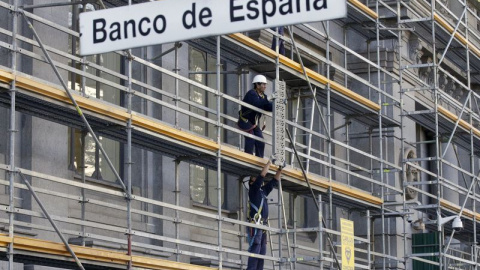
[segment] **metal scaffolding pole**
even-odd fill
[[[82,153],[81,154],[82,163],[81,172],[82,183],[85,184],[86,182],[86,171],[85,173],[86,165],[85,167],[86,157],[85,152],[86,150],[85,141],[87,134],[87,132],[82,131],[81,136]],[[86,203],[88,202],[86,199],[85,192],[85,188],[82,187],[81,190],[81,217],[82,221],[85,221],[86,217]],[[85,246],[86,231],[86,227],[82,224],[81,228],[82,232],[81,239],[81,246]]]
[[[473,270],[478,269],[477,262],[478,259],[476,255],[477,253],[477,217],[475,214],[473,217],[473,244],[471,250],[471,258],[473,258],[473,264],[474,262]],[[471,87],[471,79],[470,56],[471,53],[469,43],[469,31],[467,28],[465,37],[467,41],[466,48],[466,63],[467,81],[467,85],[470,92],[472,92]],[[474,134],[472,129],[470,129],[470,173],[473,175],[475,171],[475,155],[474,138]],[[476,208],[476,202],[477,204],[476,195],[476,188],[474,187],[472,191],[472,209],[473,213],[477,213]],[[469,107],[472,112],[469,115],[469,122],[472,127],[473,125],[473,110],[472,97],[469,100]],[[464,17],[465,25],[468,25],[468,12]],[[464,3],[465,13],[469,9],[465,0]],[[476,180],[474,176],[470,177],[472,182]]]
[[[222,184],[221,161],[222,158],[221,153],[221,146],[217,152],[217,210],[219,218],[218,221],[218,243],[219,251],[218,249],[219,270],[223,270],[223,254],[222,250],[223,246],[222,237],[222,198]],[[220,96],[221,88],[221,45],[221,37],[217,35],[216,40],[217,51],[216,68],[216,83],[217,93],[216,98],[217,128],[217,141],[218,145],[222,145],[221,130],[221,94]]]
[[[132,209],[131,205],[132,183],[132,98],[133,94],[132,83],[132,63],[131,48],[126,51],[128,57],[127,59],[128,63],[127,70],[128,68],[127,93],[127,112],[129,116],[126,129],[127,133],[127,143],[126,150],[127,154],[126,169],[127,195],[125,198],[127,202],[127,238],[128,250],[127,254],[130,258],[127,268],[128,270],[132,269]],[[131,6],[132,2],[128,0],[128,5]]]
[[[175,163],[175,191],[174,189],[175,196],[175,204],[178,208],[180,205],[180,184],[179,167],[181,162],[178,158],[174,161]],[[175,209],[175,239],[179,239],[180,233],[179,229],[180,219],[179,213],[178,209]],[[180,260],[180,247],[178,243],[175,243],[176,257],[176,261],[179,262]]]
[[[297,239],[297,222],[296,218],[297,214],[297,209],[295,205],[295,204],[297,196],[296,194],[293,199],[293,209],[292,214],[294,218],[293,221],[293,230],[294,230],[293,234],[292,247],[291,247],[294,260],[293,266],[294,267],[290,269],[297,269],[297,259],[296,261],[297,255],[297,244],[298,246]],[[287,221],[285,216],[284,215],[285,224],[287,224]],[[292,257],[290,254],[290,246],[289,248],[289,257],[292,258]],[[287,238],[287,245],[289,243]],[[287,232],[287,236],[288,238],[288,232]],[[285,210],[284,213],[285,215]]]
[[[15,172],[16,168],[15,163],[15,144],[16,124],[16,78],[14,77],[10,85],[10,117],[9,140],[9,163],[10,169],[8,173],[9,177],[9,226],[8,233],[10,238],[13,239],[14,235],[14,192]],[[12,63],[12,72],[14,76],[17,72],[17,49],[18,51],[17,42],[18,20],[18,0],[13,0],[14,11],[12,14],[12,49],[11,53],[12,57],[11,59]],[[13,257],[14,253],[13,244],[13,240],[8,246],[8,252],[9,270],[13,270]]]
[[[238,100],[241,101],[242,101],[242,80],[244,76],[242,76],[242,71],[241,73],[239,69],[238,78],[237,76],[238,82],[238,92],[237,90],[238,96]],[[239,149],[243,149],[243,145],[242,134],[239,133],[238,136],[238,143]],[[241,109],[241,106],[238,102],[237,107],[237,111],[238,113]]]
[[[327,40],[326,47],[327,71],[326,69],[327,83],[326,87],[327,95],[327,108],[325,128],[325,132],[327,137],[327,172],[328,182],[331,184],[333,180],[332,157],[332,136],[331,121],[332,117],[331,112],[331,87],[330,83],[332,78],[330,76],[331,61],[330,56],[330,42],[328,42],[330,39],[330,31],[329,33],[330,25],[328,20],[326,24],[322,22]],[[329,212],[328,213],[329,217],[329,221],[328,228],[333,229],[333,216],[334,218],[333,209],[333,201],[332,192],[331,185],[328,189]],[[341,268],[340,267],[336,253],[333,248],[332,242],[331,244],[330,253],[337,263],[337,267]],[[319,109],[321,115],[323,120],[323,115],[321,109]],[[330,263],[330,268],[333,268],[333,262]],[[331,243],[332,239],[328,238]],[[327,227],[325,223],[323,227]]]
[[[382,185],[381,188],[381,199],[385,202],[385,192],[384,173],[383,166],[384,168],[383,156],[383,152],[384,142],[382,124],[382,112],[383,110],[382,103],[383,105],[382,96],[379,92],[378,99],[378,103],[380,107],[378,114],[378,128],[379,150],[378,148],[380,180]],[[385,214],[385,206],[386,205],[382,204],[381,209],[381,219],[382,237],[381,235],[382,243],[382,254],[383,252],[382,261],[382,269],[386,270],[386,247]],[[380,17],[377,17],[376,22],[376,44],[377,64],[380,68],[381,63],[380,56],[380,34],[379,36],[380,28]],[[381,77],[381,73],[380,69],[377,69],[377,86],[380,90],[382,88]],[[377,1],[375,6],[377,15],[379,12],[379,1]]]
[[[89,134],[83,129],[81,133],[82,155],[82,165],[81,172],[82,183],[86,184],[86,157],[85,153],[86,149],[86,136]],[[85,190],[82,186],[81,192],[82,198],[81,206],[82,216],[82,221],[85,221],[86,217],[86,204],[87,202]],[[81,76],[80,92],[84,95],[86,94],[86,76]],[[82,246],[85,246],[86,231],[86,227],[82,224],[82,237],[81,242]],[[82,73],[86,73],[86,57],[83,55],[81,64],[82,68]],[[86,13],[86,5],[83,5],[82,11]],[[74,20],[78,19],[74,17]],[[75,84],[74,80],[72,83]]]
[[[174,73],[178,75],[180,70],[179,67],[179,63],[178,50],[180,47],[175,44],[174,51],[175,64]],[[177,77],[175,77],[175,95],[174,104],[176,108],[178,108],[179,102],[179,81]],[[178,110],[175,110],[175,127],[179,128],[179,123]]]
[[[403,212],[407,212],[406,197],[406,184],[407,180],[405,176],[406,168],[406,162],[404,154],[405,152],[405,134],[404,130],[405,126],[405,118],[406,116],[404,112],[404,92],[402,91],[403,77],[403,69],[399,68],[399,82],[400,106],[400,128],[401,160],[402,171],[401,172],[400,177],[402,185],[402,193]],[[407,216],[403,214],[402,218],[403,226],[403,256],[404,268],[407,269],[407,263],[409,258],[407,248],[407,234],[406,230],[407,226]],[[398,0],[396,4],[397,4],[397,23],[400,30],[398,32],[398,41],[399,46],[398,50],[400,50],[403,39],[403,31],[400,29],[401,27],[400,23],[401,19],[401,11],[400,0]],[[401,67],[403,62],[402,59],[403,57],[401,53],[399,53],[398,62],[399,62],[398,66]]]
[[[245,220],[244,213],[245,205],[249,202],[246,202],[245,198],[247,197],[245,196],[244,191],[245,187],[243,181],[244,176],[240,176],[239,179],[238,184],[238,193],[240,200],[240,204],[238,212],[239,214],[237,219],[241,221]],[[241,225],[238,225],[240,233],[238,237],[239,241],[239,250],[243,250],[244,241],[246,233],[246,227]],[[243,257],[245,256],[240,255],[240,269],[244,269],[244,262]]]
[[[322,196],[319,194],[317,199],[319,203],[318,214],[319,230],[318,228],[319,246],[319,269],[322,270],[324,269],[324,258],[323,245],[324,247],[323,232],[323,207]]]
[[[441,204],[440,206],[442,184],[440,180],[441,172],[441,163],[440,157],[441,147],[439,128],[438,95],[439,97],[437,82],[438,68],[437,64],[436,39],[436,25],[434,16],[435,12],[436,0],[431,1],[430,17],[430,21],[432,29],[432,56],[433,76],[434,74],[433,86],[435,125],[435,156],[434,160],[436,164],[436,170],[437,192],[436,196],[437,202],[436,208],[437,216],[437,227],[441,226],[440,222],[441,218]],[[444,255],[442,251],[443,241],[443,229],[438,235],[438,243],[439,265],[439,269],[443,269],[444,259],[445,261]]]
[[[370,210],[367,209],[366,211],[367,227],[366,225],[367,234],[366,232],[368,242],[367,247],[367,261],[368,269],[372,269],[372,263],[371,258],[372,260],[371,253],[372,248],[371,241],[371,226],[372,218],[371,220]],[[373,268],[374,270],[374,267]]]
[[[288,230],[288,226],[286,216],[285,203],[283,194],[282,181],[280,178],[278,185],[279,201],[278,206],[280,221],[282,221],[283,219],[282,225],[281,223],[279,227],[281,230],[284,226],[284,232],[279,234],[279,240],[281,244],[282,238],[282,234],[285,234],[287,247],[287,252],[289,260],[288,261],[290,270],[294,269],[293,268],[292,261],[291,262],[292,255],[290,249]],[[295,217],[295,200],[292,202],[290,202],[293,207],[293,217]],[[279,250],[280,248],[283,245],[279,245]],[[280,270],[281,266],[280,264],[279,268]]]

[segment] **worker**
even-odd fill
[[[265,93],[267,82],[266,76],[261,75],[256,75],[253,79],[253,89],[248,91],[242,101],[266,111],[272,111],[272,102],[269,101]],[[239,112],[239,119],[237,123],[240,129],[263,139],[263,135],[262,131],[265,127],[263,124],[260,129],[260,120],[262,113],[253,110],[244,106],[242,106]],[[245,147],[244,151],[252,155],[255,147],[255,155],[258,157],[263,157],[264,155],[265,143],[257,140],[253,138],[245,137]]]
[[[285,50],[284,41],[283,39],[279,37],[279,54],[284,55],[285,55]],[[270,29],[276,32],[281,36],[285,35],[284,34],[284,28],[283,26],[279,26],[281,27],[272,28]],[[276,49],[276,43],[277,37],[275,36],[273,36],[272,42],[271,49],[275,51]]]
[[[248,194],[249,198],[249,212],[248,214],[249,222],[259,225],[268,225],[268,214],[269,216],[267,197],[274,187],[276,187],[281,176],[281,168],[280,166],[273,179],[264,185],[264,180],[272,161],[269,160],[261,172],[257,177],[251,176],[249,182],[249,190]],[[266,246],[267,240],[266,231],[257,228],[247,227],[247,239],[249,246],[248,251],[255,254],[264,255],[266,254]],[[264,259],[257,258],[253,256],[248,259],[247,270],[263,270]]]

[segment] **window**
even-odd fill
[[[82,168],[85,167],[85,176],[92,179],[115,182],[116,178],[96,143],[91,135],[77,129],[70,129],[70,168],[80,175],[82,172]],[[113,86],[101,83],[95,80],[86,78],[85,83],[85,94],[89,96],[109,102],[118,105],[122,104],[121,91]],[[99,140],[118,173],[121,175],[121,159],[122,147],[119,142],[97,135]],[[96,63],[115,72],[121,73],[123,71],[122,62],[122,57],[115,53],[105,53],[107,54],[89,56],[88,60]],[[87,67],[86,71],[91,74],[102,78],[117,84],[123,83],[119,78],[110,74],[104,73],[92,68]],[[69,87],[77,91],[81,90],[81,76],[73,76],[75,83],[69,80]],[[85,164],[83,164],[82,151],[85,151]]]
[[[82,174],[82,168],[85,167],[85,175],[89,178],[99,180],[104,180],[112,182],[116,181],[116,177],[107,162],[91,135],[78,129],[71,129],[70,132],[71,143],[70,166],[77,174]],[[120,167],[120,160],[121,146],[119,142],[100,136],[98,138],[109,158],[112,162],[118,173],[121,174]],[[82,153],[83,149],[85,152],[85,164],[83,164]],[[82,142],[84,142],[84,148],[82,143]]]
[[[191,164],[190,167],[190,187],[191,197],[194,202],[214,207],[218,207],[217,180],[217,172],[214,170],[208,169],[202,166]],[[224,207],[225,199],[225,182],[223,172],[222,175],[221,180],[222,190],[221,206]]]
[[[190,186],[191,198],[194,202],[214,207],[218,207],[219,203],[225,209],[225,176],[222,172],[221,180],[222,194],[221,202],[218,202],[217,187],[217,172],[212,170],[198,165],[190,164]],[[190,47],[189,56],[190,79],[216,89],[216,58],[206,53]],[[189,99],[199,106],[190,106],[190,111],[201,116],[216,120],[216,114],[207,111],[212,110],[216,110],[217,102],[215,95],[200,88],[194,86],[190,86]],[[217,133],[217,128],[213,125],[195,117],[190,117],[190,130],[200,135],[208,137],[212,139],[216,139]],[[221,82],[222,87],[224,79],[222,75]]]
[[[289,227],[293,227],[295,221],[297,228],[302,228],[306,227],[306,207],[305,198],[285,191],[284,190],[283,194],[285,213],[286,220]]]

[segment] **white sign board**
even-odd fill
[[[186,40],[203,37],[281,26],[317,21],[329,20],[345,17],[347,13],[347,7],[346,0],[164,0],[84,13],[80,14],[80,55],[88,55],[131,48]]]

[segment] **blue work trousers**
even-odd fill
[[[249,249],[249,252],[256,254],[263,255],[267,254],[266,253],[266,249],[267,239],[266,232],[260,229],[256,229],[257,231],[254,242],[253,243]],[[264,264],[264,259],[262,259],[254,257],[249,257],[248,260],[247,270],[263,270]]]
[[[264,156],[265,143],[254,139],[253,138],[245,137],[245,153],[253,154],[253,152],[255,147],[255,156],[263,158]],[[254,135],[263,139],[263,134],[261,129],[257,126],[250,132],[253,136]]]

